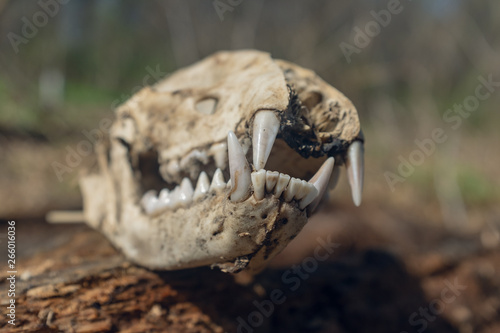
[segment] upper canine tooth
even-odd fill
[[[289,175],[280,173],[278,179],[275,189],[275,196],[279,198],[289,182],[291,177]]]
[[[212,182],[209,189],[215,191],[222,189],[226,187],[226,183],[222,172],[220,169],[217,169],[214,174],[212,181]]]
[[[280,122],[275,112],[273,111],[263,110],[265,111],[258,111],[255,116],[253,126],[253,163],[257,171],[264,168],[272,148],[279,129]]]
[[[296,178],[291,178],[291,179],[284,193],[284,199],[286,202],[290,202],[298,191],[301,186],[301,180]]]
[[[229,164],[231,183],[231,190],[230,195],[231,201],[241,201],[247,198],[249,193],[251,182],[251,170],[249,164],[234,132],[230,131],[227,138],[228,142],[228,150]]]
[[[266,171],[266,190],[267,192],[271,192],[274,188],[275,187],[278,180],[279,174],[279,172],[275,171]]]
[[[335,161],[333,157],[330,157],[324,162],[320,168],[316,173],[308,182],[315,186],[318,191],[318,195],[311,202],[309,206],[309,211],[312,212],[316,208],[320,201],[328,185],[332,172],[334,168],[334,163]]]
[[[210,183],[207,175],[203,170],[200,174],[194,193],[193,198],[194,201],[209,191]]]
[[[184,178],[181,183],[180,188],[180,196],[179,201],[182,203],[189,203],[192,201],[193,193],[193,187],[191,182],[188,178]]]
[[[360,206],[362,198],[362,194],[364,173],[364,147],[362,141],[354,141],[349,147],[347,151],[347,156],[346,163],[348,178],[351,189],[352,197],[353,201],[356,206]]]
[[[264,198],[266,182],[266,170],[262,169],[260,170],[252,173],[251,176],[252,181],[254,190],[254,195],[257,200],[261,200]]]

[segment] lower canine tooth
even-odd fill
[[[311,202],[317,198],[319,194],[318,190],[314,185],[310,183],[306,183],[307,185],[303,188],[307,189],[308,192],[299,203],[299,209],[303,209],[308,206]]]
[[[257,200],[261,200],[264,198],[266,182],[266,170],[262,169],[260,170],[252,173],[251,176],[253,186],[254,190],[254,195]]]
[[[251,183],[251,170],[242,148],[240,145],[236,136],[232,131],[230,131],[227,138],[228,142],[228,153],[231,184],[231,190],[230,195],[231,201],[242,201],[248,197]]]
[[[278,199],[288,184],[290,180],[290,176],[285,174],[279,174],[278,180],[275,189],[275,195]]]
[[[318,194],[316,198],[311,202],[308,209],[311,213],[316,208],[320,201],[328,185],[334,166],[335,161],[333,157],[329,157],[323,164],[313,177],[309,181],[309,183],[313,184],[316,188],[318,190]]]
[[[275,187],[278,180],[279,174],[279,172],[275,171],[266,171],[266,190],[267,192],[271,192],[274,188]]]

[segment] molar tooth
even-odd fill
[[[289,183],[284,192],[284,199],[286,202],[290,202],[298,191],[300,186],[301,186],[301,180],[296,178],[291,178],[290,182]]]
[[[234,132],[230,131],[228,134],[228,150],[229,164],[231,183],[231,191],[230,195],[231,201],[241,201],[247,198],[249,193],[251,182],[251,172],[249,164]]]
[[[181,203],[180,196],[181,198],[181,190],[179,185],[177,185],[170,193],[169,197],[171,198],[171,207],[174,208],[178,207]]]
[[[171,175],[175,175],[179,173],[180,171],[180,165],[178,160],[175,159],[170,161],[166,164],[166,171]]]
[[[181,169],[185,169],[189,167],[191,165],[190,164],[198,162],[205,165],[209,162],[207,154],[203,151],[201,151],[197,149],[195,149],[185,156],[180,160],[179,166]]]
[[[179,201],[184,204],[188,204],[192,201],[193,193],[193,187],[191,182],[188,178],[184,178],[181,183],[180,188],[179,197]]]
[[[334,168],[335,161],[332,156],[325,161],[313,177],[309,181],[309,183],[313,184],[318,191],[318,195],[311,201],[309,207],[309,211],[312,212],[316,208],[320,201],[328,185],[332,172]]]
[[[289,175],[283,174],[280,173],[278,178],[277,183],[275,188],[275,192],[274,192],[276,197],[279,198],[284,190],[287,186],[289,182],[291,177]]]
[[[253,126],[253,163],[257,171],[264,168],[274,143],[276,136],[279,130],[280,121],[274,111],[265,110],[263,111],[258,111],[255,116]]]
[[[226,183],[222,172],[220,169],[217,169],[214,174],[209,190],[213,191],[217,191],[226,187]]]
[[[195,191],[194,190],[193,200],[196,200],[202,196],[209,191],[210,184],[209,179],[207,175],[204,171],[202,171],[198,179]]]
[[[354,141],[349,147],[347,153],[346,165],[347,169],[348,178],[351,189],[352,197],[353,201],[356,206],[360,206],[362,198],[363,181],[364,173],[364,147],[362,141]]]
[[[172,203],[171,198],[170,200],[169,190],[165,188],[161,190],[158,196],[157,210],[159,210],[167,207],[171,207]]]
[[[149,214],[153,213],[155,211],[158,201],[158,199],[156,195],[156,191],[152,190],[148,190],[143,196],[141,200],[141,203],[146,213]]]
[[[276,185],[279,176],[279,172],[275,171],[266,171],[266,191],[268,192],[272,192],[272,191]]]
[[[254,172],[251,174],[251,178],[253,185],[254,191],[254,195],[257,200],[261,200],[264,198],[266,181],[266,170],[262,169],[261,170]]]

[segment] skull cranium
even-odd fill
[[[218,53],[184,69],[179,70],[153,86],[144,88],[117,109],[116,118],[110,133],[109,145],[98,147],[99,170],[81,179],[86,219],[91,226],[101,231],[134,262],[154,269],[179,269],[213,264],[225,271],[236,272],[246,268],[258,272],[299,233],[321,198],[332,176],[341,164],[346,164],[355,202],[359,205],[362,185],[363,159],[363,141],[356,109],[345,96],[318,77],[315,73],[285,61],[272,59],[269,54],[257,51],[238,51]]]

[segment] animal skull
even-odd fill
[[[356,110],[346,97],[311,71],[285,61],[272,59],[269,54],[256,51],[232,52],[220,52],[184,69],[179,70],[155,85],[144,88],[117,109],[108,144],[98,146],[98,170],[83,177],[80,182],[84,199],[84,213],[89,224],[100,231],[131,260],[148,268],[172,270],[207,265],[217,266],[228,272],[237,272],[246,268],[258,272],[298,234],[318,204],[329,184],[336,182],[340,165],[346,164],[354,202],[360,205],[363,176],[363,139]]]

